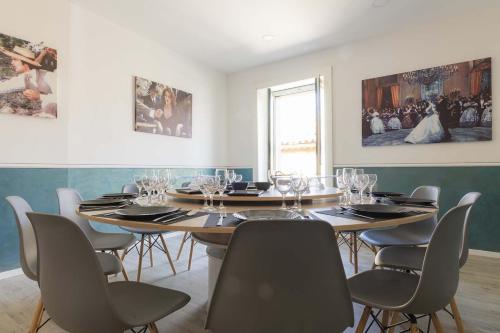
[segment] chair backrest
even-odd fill
[[[472,207],[482,194],[478,192],[469,192],[462,197],[457,206],[471,205],[467,211],[465,225],[463,234],[462,243],[460,254],[460,267],[464,266],[468,258],[469,252],[469,245],[468,236],[470,221],[470,212]]]
[[[455,294],[458,286],[459,278],[459,255],[467,213],[471,204],[451,208],[441,219],[433,233],[431,240],[427,248],[422,269],[422,273],[416,290],[412,298],[404,307],[404,312],[418,314],[424,314],[433,313],[445,307],[450,301]]]
[[[33,211],[28,203],[22,198],[18,196],[9,196],[5,198],[12,208],[14,213],[19,235],[19,243],[20,261],[23,272],[29,278],[36,281],[37,279],[37,248],[35,236],[33,228],[26,214]]]
[[[249,221],[238,226],[232,237],[217,280],[207,317],[206,328],[216,333],[294,332],[343,332],[347,326],[353,326],[353,306],[338,248],[331,225],[321,221],[283,221]]]
[[[126,184],[122,186],[122,193],[139,193],[139,190],[136,184]]]
[[[74,333],[101,332],[123,332],[127,327],[116,313],[110,300],[107,283],[100,264],[90,243],[79,227],[73,222],[62,216],[38,213],[28,213],[27,215],[33,225],[37,240],[39,258],[38,267],[38,281],[45,308],[51,317],[61,328]]]
[[[79,204],[83,201],[81,195],[77,190],[70,188],[59,188],[56,190],[58,199],[59,207],[59,214],[74,222],[80,227],[87,237],[90,237],[95,231],[90,224],[89,221],[83,218],[76,214],[76,210],[79,206]]]
[[[413,198],[424,199],[434,200],[437,203],[439,203],[440,189],[440,187],[432,186],[420,186],[416,188],[415,188],[411,195],[409,195]]]

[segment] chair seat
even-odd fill
[[[432,234],[432,230],[429,232],[421,232],[414,230],[408,230],[405,225],[403,225],[396,228],[389,229],[371,230],[364,231],[359,235],[360,239],[369,244],[380,247],[392,246],[419,245],[424,245],[429,243]]]
[[[114,255],[107,253],[103,253],[97,252],[96,254],[104,273],[104,275],[109,275],[116,274],[120,273],[122,268],[120,260]]]
[[[396,246],[391,246],[382,249],[378,252],[375,258],[375,265],[380,266],[394,268],[399,268],[411,270],[421,270],[423,265],[426,249],[425,247]]]
[[[145,228],[127,227],[121,226],[120,228],[128,232],[136,234],[150,234],[148,235],[155,234],[161,234],[170,232],[172,231],[166,231],[154,229]]]
[[[412,297],[417,287],[419,280],[419,276],[391,270],[385,270],[380,269],[362,272],[348,279],[348,283],[353,301],[360,304],[371,307],[384,310],[396,310],[408,302]]]
[[[179,309],[189,302],[190,296],[182,292],[138,282],[121,281],[109,284],[109,289],[111,300],[117,310],[119,316],[127,323],[134,327],[142,326],[156,321]]]
[[[95,250],[99,251],[104,250],[122,250],[127,248],[135,241],[135,237],[131,234],[119,233],[111,233],[97,232],[90,235],[90,241]]]

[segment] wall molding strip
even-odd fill
[[[352,163],[344,164],[346,163],[338,164],[334,164],[332,168],[353,167],[359,166],[368,167],[470,167],[493,166],[500,166],[500,162],[465,162],[461,163]]]
[[[58,168],[62,169],[69,168],[67,169],[82,168],[149,168],[178,168],[201,169],[229,168],[234,169],[248,169],[253,168],[250,166],[221,165],[212,165],[208,166],[202,165],[172,165],[168,164],[154,165],[147,165],[125,164],[59,164],[55,163],[51,164],[39,163],[0,163],[0,168]]]

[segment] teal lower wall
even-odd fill
[[[17,195],[26,199],[36,211],[56,213],[58,208],[55,189],[59,187],[73,187],[80,191],[84,198],[93,198],[103,193],[120,191],[123,184],[131,182],[133,175],[144,173],[144,169],[128,168],[0,168],[0,272],[19,267],[17,230],[11,210],[4,198],[10,195]],[[441,214],[457,203],[463,194],[470,191],[480,191],[483,195],[471,213],[470,239],[472,248],[490,251],[500,251],[500,166],[482,167],[366,167],[364,172],[377,174],[379,179],[378,186],[379,190],[398,191],[409,193],[414,188],[420,185],[435,185],[441,187]],[[192,176],[198,171],[213,173],[214,169],[177,168],[172,170],[178,176]],[[252,168],[244,168],[237,171],[247,180],[252,180]],[[115,230],[113,226],[95,225],[100,230]]]
[[[481,192],[482,196],[471,212],[470,239],[471,248],[489,251],[500,252],[500,166],[472,166],[468,167],[364,167],[365,173],[374,173],[378,175],[378,189],[382,191],[397,191],[409,193],[416,187],[422,185],[433,185],[441,187],[440,208],[440,216],[455,205],[465,193],[473,191]]]
[[[58,209],[57,199],[55,190],[60,187],[69,187],[76,188],[82,195],[86,199],[94,198],[104,193],[120,192],[123,184],[132,182],[133,176],[139,174],[144,174],[145,169],[133,168],[0,168],[0,272],[19,267],[18,234],[12,210],[4,198],[11,195],[21,196],[28,201],[34,210],[52,213],[57,213]],[[199,169],[195,168],[174,168],[170,170],[177,176],[191,176],[200,171],[209,174],[214,174],[214,168]],[[252,168],[238,168],[237,173],[242,174],[245,180],[252,180]],[[118,231],[116,227],[96,223],[96,229],[107,231]],[[182,182],[182,177],[178,182]]]

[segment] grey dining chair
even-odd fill
[[[37,240],[39,259],[38,267],[39,285],[47,312],[56,324],[68,331],[75,333],[110,333],[119,332],[136,327],[147,327],[154,333],[158,332],[155,322],[186,305],[191,298],[183,292],[141,283],[125,281],[106,283],[94,249],[86,236],[79,226],[62,216],[38,213],[27,213],[28,217],[33,224]]]
[[[134,193],[139,194],[139,189],[137,185],[135,184],[126,184],[122,186],[122,193]]]
[[[120,228],[128,232],[139,235],[140,239],[134,238],[134,242],[122,252],[121,261],[123,262],[127,254],[131,251],[135,249],[139,255],[136,281],[139,282],[141,278],[144,256],[149,253],[150,266],[152,267],[154,263],[153,260],[153,249],[156,248],[165,253],[170,266],[174,275],[177,273],[174,265],[165,239],[162,235],[168,231],[159,232],[152,229],[128,227],[121,226]],[[122,193],[135,193],[139,194],[139,188],[134,184],[126,184],[122,186]]]
[[[7,196],[6,200],[12,208],[14,214],[19,236],[19,250],[21,267],[25,275],[30,279],[34,281],[38,281],[37,270],[37,264],[38,260],[37,253],[37,247],[35,235],[33,227],[26,214],[33,212],[31,206],[22,198],[18,196]],[[109,275],[119,273],[121,269],[120,261],[113,255],[104,253],[98,253],[98,259],[105,275]],[[28,333],[35,333],[40,326],[44,312],[42,299],[40,298],[37,304]]]
[[[375,258],[375,266],[414,271],[421,271],[425,256],[426,248],[424,247],[400,246],[392,246],[381,249],[377,254]],[[459,259],[459,264],[460,268],[464,266],[467,260],[469,252],[468,237],[468,233],[470,222],[470,211],[481,195],[479,192],[470,192],[463,196],[457,205],[458,206],[470,205],[467,211],[463,226],[464,230],[461,241],[461,247]],[[462,333],[465,331],[455,299],[453,297],[450,303],[452,314],[456,323],[458,331]]]
[[[362,333],[370,316],[374,318],[383,331],[410,321],[412,333],[418,333],[417,319],[419,315],[429,315],[437,333],[442,333],[443,329],[436,313],[450,303],[457,290],[459,279],[459,258],[465,221],[471,204],[451,208],[441,219],[434,231],[424,257],[421,276],[393,270],[374,269],[360,273],[348,279],[350,291],[354,302],[364,305],[365,307],[357,328],[356,333]],[[373,313],[371,309],[378,309],[384,312],[381,323]],[[400,313],[405,315],[408,319],[400,323],[398,318]],[[392,314],[392,318],[389,324],[389,318]]]
[[[406,245],[413,245],[415,246],[428,244],[429,241],[438,221],[437,216],[428,220],[415,223],[411,223],[388,229],[368,230],[361,233],[360,236],[361,241],[371,246],[380,247]],[[410,196],[413,198],[426,199],[435,201],[438,205],[439,202],[440,188],[435,186],[420,186],[415,189]]]
[[[88,220],[81,217],[76,213],[76,211],[83,200],[79,192],[71,188],[59,188],[56,190],[58,199],[60,215],[65,217],[77,224],[88,238],[95,250],[104,252],[105,251],[110,251],[118,258],[120,258],[118,251],[121,250],[125,250],[134,242],[135,238],[132,234],[126,233],[110,233],[100,232],[94,229]],[[128,280],[128,276],[122,263],[122,268],[121,270],[125,280]]]
[[[320,332],[331,333],[342,332],[353,325],[353,307],[346,281],[345,274],[333,229],[330,224],[322,221],[298,221],[294,220],[266,221],[261,220],[243,223],[237,227],[232,237],[219,274],[209,308],[206,324],[206,328],[215,333],[261,333],[282,332],[293,333]]]

